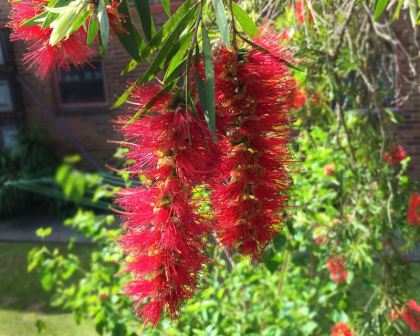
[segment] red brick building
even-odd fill
[[[115,102],[117,95],[123,92],[127,77],[120,77],[120,72],[128,62],[130,58],[120,46],[116,38],[111,41],[105,56],[94,61],[95,68],[86,67],[81,71],[74,70],[69,73],[56,74],[50,78],[40,79],[22,63],[22,56],[25,50],[24,42],[9,43],[8,32],[5,26],[8,20],[9,6],[7,0],[1,0],[0,5],[0,35],[2,51],[0,51],[0,143],[7,145],[22,124],[39,126],[44,130],[61,155],[71,154],[81,150],[76,146],[81,145],[92,158],[101,164],[110,160],[114,150],[113,146],[106,142],[113,137],[113,127],[111,122],[118,112],[110,110],[110,106]],[[159,0],[151,1],[151,9],[157,27],[167,19]],[[172,1],[172,7],[177,7],[176,1]]]
[[[112,120],[118,112],[109,109],[118,94],[123,91],[127,79],[120,76],[120,72],[130,59],[115,40],[111,41],[105,57],[95,61],[96,68],[87,68],[82,71],[71,72],[67,74],[58,74],[42,81],[22,64],[23,43],[9,43],[7,36],[6,24],[9,10],[8,1],[2,0],[0,4],[0,36],[2,51],[0,55],[0,142],[7,144],[21,124],[41,126],[62,155],[79,152],[78,143],[98,162],[103,163],[109,161],[115,149],[106,141],[114,137],[113,133]],[[410,168],[413,176],[420,178],[420,87],[415,91],[398,112],[405,118],[399,129],[399,136],[402,143],[413,158]],[[153,0],[151,7],[157,26],[167,19],[160,5],[160,0]],[[418,71],[420,71],[420,62],[417,63]]]

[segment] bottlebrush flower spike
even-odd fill
[[[217,152],[212,146],[210,134],[183,104],[181,97],[171,93],[165,95],[150,109],[152,113],[121,129],[128,143],[129,151],[127,158],[134,162],[129,168],[136,175],[146,175],[152,183],[143,186],[126,189],[120,193],[118,203],[124,210],[124,225],[127,230],[121,242],[127,253],[127,271],[132,273],[134,278],[126,288],[126,293],[132,297],[139,315],[144,319],[146,324],[156,325],[162,313],[169,313],[172,317],[176,317],[180,304],[192,295],[196,287],[196,280],[203,265],[207,260],[204,254],[204,236],[209,230],[210,226],[202,217],[197,214],[191,202],[191,187],[207,179],[212,167],[211,161],[217,161],[213,153]],[[132,95],[130,102],[137,111],[153,98],[162,88],[154,86],[136,88]]]
[[[298,109],[299,109],[305,106],[307,99],[307,95],[304,89],[296,88],[294,92],[293,99],[293,105],[292,103],[293,108]]]
[[[20,25],[24,22],[44,12],[43,6],[48,4],[48,0],[22,0],[10,2],[12,7],[8,27],[13,30],[10,37],[12,41],[22,40],[26,42],[28,46],[28,51],[24,54],[23,61],[30,68],[35,68],[40,77],[44,77],[54,69],[58,69],[69,70],[71,63],[77,67],[87,64],[95,54],[94,50],[87,46],[86,40],[87,38],[85,30],[82,28],[75,32],[68,38],[62,41],[58,45],[52,46],[49,43],[52,29],[48,27],[43,30],[40,25],[24,27]]]
[[[291,61],[290,56],[286,49],[278,44],[279,35],[262,29],[253,41],[269,52],[258,50],[245,45],[237,52],[221,46],[214,56],[217,117],[217,124],[223,156],[220,163],[212,195],[219,239],[226,247],[238,249],[241,253],[257,258],[272,239],[275,233],[280,231],[288,195],[286,194],[290,183],[288,168],[292,161],[288,147],[290,140],[291,109],[296,82],[282,59]]]
[[[411,330],[416,331],[420,331],[420,305],[414,300],[409,300],[406,305],[401,314],[401,318],[404,319],[407,324]]]
[[[300,25],[304,25],[306,18],[310,24],[314,21],[312,15],[306,5],[306,1],[305,0],[295,1],[294,9],[296,17],[297,23]],[[288,6],[293,8],[293,3]]]
[[[110,5],[106,6],[106,11],[109,19],[110,25],[114,32],[118,34],[121,33],[128,33],[124,27],[124,24],[126,19],[124,15],[118,12],[118,8],[122,4],[116,0],[112,0]]]
[[[394,147],[389,151],[384,152],[384,159],[387,163],[391,165],[399,163],[407,157],[407,154],[403,146],[399,145],[398,145]]]
[[[346,280],[347,278],[347,271],[346,271],[344,259],[340,256],[334,256],[332,257],[327,259],[327,269],[328,269],[330,273],[331,279],[337,283],[339,283]]]
[[[420,194],[414,193],[411,197],[408,210],[408,222],[413,225],[420,225]]]
[[[355,334],[351,328],[345,323],[344,322],[340,322],[336,324],[331,328],[331,336],[355,336]]]

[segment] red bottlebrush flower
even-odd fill
[[[400,314],[396,308],[392,308],[389,312],[389,318],[393,321],[399,318],[400,318]]]
[[[111,0],[111,5],[106,6],[106,11],[109,19],[110,25],[114,32],[117,33],[128,33],[124,27],[124,24],[126,19],[124,15],[118,12],[118,8],[121,4],[122,3],[115,0]]]
[[[413,225],[420,225],[420,194],[414,193],[411,197],[408,209],[408,222]]]
[[[290,41],[293,36],[294,32],[294,30],[293,29],[285,28],[280,32],[279,37],[279,39],[282,41],[286,42]]]
[[[406,305],[401,314],[401,318],[404,319],[407,324],[411,330],[416,331],[420,331],[420,305],[414,300],[409,300]]]
[[[403,146],[399,145],[398,145],[394,147],[389,151],[384,152],[384,159],[387,163],[391,165],[399,163],[407,157],[407,154]]]
[[[340,322],[336,324],[331,328],[331,336],[355,336],[355,334],[353,330],[345,323],[344,322]]]
[[[26,42],[28,46],[28,50],[24,55],[23,59],[25,64],[30,68],[35,68],[39,76],[44,77],[54,69],[60,69],[69,70],[71,64],[77,66],[81,66],[87,63],[95,54],[94,50],[87,46],[86,41],[87,37],[85,31],[82,27],[68,38],[62,41],[58,45],[52,46],[48,43],[53,29],[47,27],[43,29],[39,26],[22,27],[21,24],[25,21],[35,16],[40,14],[44,11],[43,6],[47,4],[48,0],[22,0],[17,2],[11,2],[12,7],[8,27],[12,29],[11,40],[15,41],[22,40]]]
[[[335,164],[331,163],[329,164],[327,164],[324,168],[324,172],[326,176],[334,176],[335,172]]]
[[[325,243],[326,242],[326,238],[323,236],[318,236],[314,238],[314,241],[317,245],[321,245]]]
[[[209,133],[185,106],[176,94],[164,94],[150,109],[152,113],[121,129],[126,139],[125,145],[129,148],[128,159],[133,163],[129,170],[136,175],[145,175],[152,181],[151,185],[129,188],[120,193],[118,203],[124,210],[124,224],[126,231],[121,243],[127,253],[127,271],[132,273],[134,278],[126,288],[126,293],[132,297],[139,315],[144,319],[146,324],[156,325],[163,312],[175,317],[181,303],[192,295],[196,287],[197,277],[206,259],[204,255],[204,235],[209,231],[210,225],[199,215],[191,202],[191,187],[196,183],[202,183],[211,173],[211,160],[217,161],[213,154],[217,152],[213,147]],[[130,101],[138,111],[162,89],[158,87],[135,88]]]
[[[300,1],[296,1],[294,7],[297,22],[299,25],[303,25],[305,23],[305,19],[307,19],[310,24],[313,20],[313,18],[308,8],[306,8],[306,1],[302,0]],[[290,4],[289,6],[290,8],[294,5]]]
[[[296,88],[293,97],[293,101],[292,106],[294,109],[298,109],[302,108],[306,104],[307,98],[307,96],[305,90],[298,88]]]
[[[221,47],[214,56],[217,117],[217,123],[223,156],[220,163],[212,197],[217,223],[218,237],[225,246],[237,249],[243,254],[257,257],[272,239],[275,233],[279,231],[288,197],[286,193],[289,185],[288,166],[292,163],[288,148],[291,114],[292,96],[296,83],[286,65],[280,59],[290,60],[290,56],[284,47],[278,45],[279,35],[262,30],[253,41],[270,52],[269,53],[254,49],[241,49],[237,52]]]
[[[331,279],[337,283],[339,283],[346,280],[347,278],[347,271],[346,271],[344,259],[340,256],[334,256],[332,257],[327,259],[327,269],[328,269],[330,273]]]

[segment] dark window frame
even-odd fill
[[[60,112],[63,112],[63,114],[71,114],[81,112],[96,112],[101,113],[108,108],[109,104],[109,99],[107,83],[104,65],[104,60],[98,57],[93,60],[95,62],[99,62],[102,73],[102,81],[104,93],[104,101],[80,102],[75,102],[67,103],[62,101],[61,97],[60,86],[59,71],[55,71],[52,77],[54,96],[57,105]],[[86,65],[87,67],[90,65]]]

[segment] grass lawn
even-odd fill
[[[27,255],[30,250],[36,244],[22,243],[0,243],[0,264],[1,268],[0,275],[0,336],[27,336],[38,335],[37,326],[37,320],[39,325],[45,323],[45,331],[40,335],[56,336],[75,336],[96,335],[93,326],[88,323],[84,323],[77,325],[73,319],[71,313],[49,306],[49,299],[50,295],[43,290],[40,284],[38,276],[35,272],[27,273]],[[81,246],[78,250],[81,254],[88,253],[91,248],[88,246]]]

